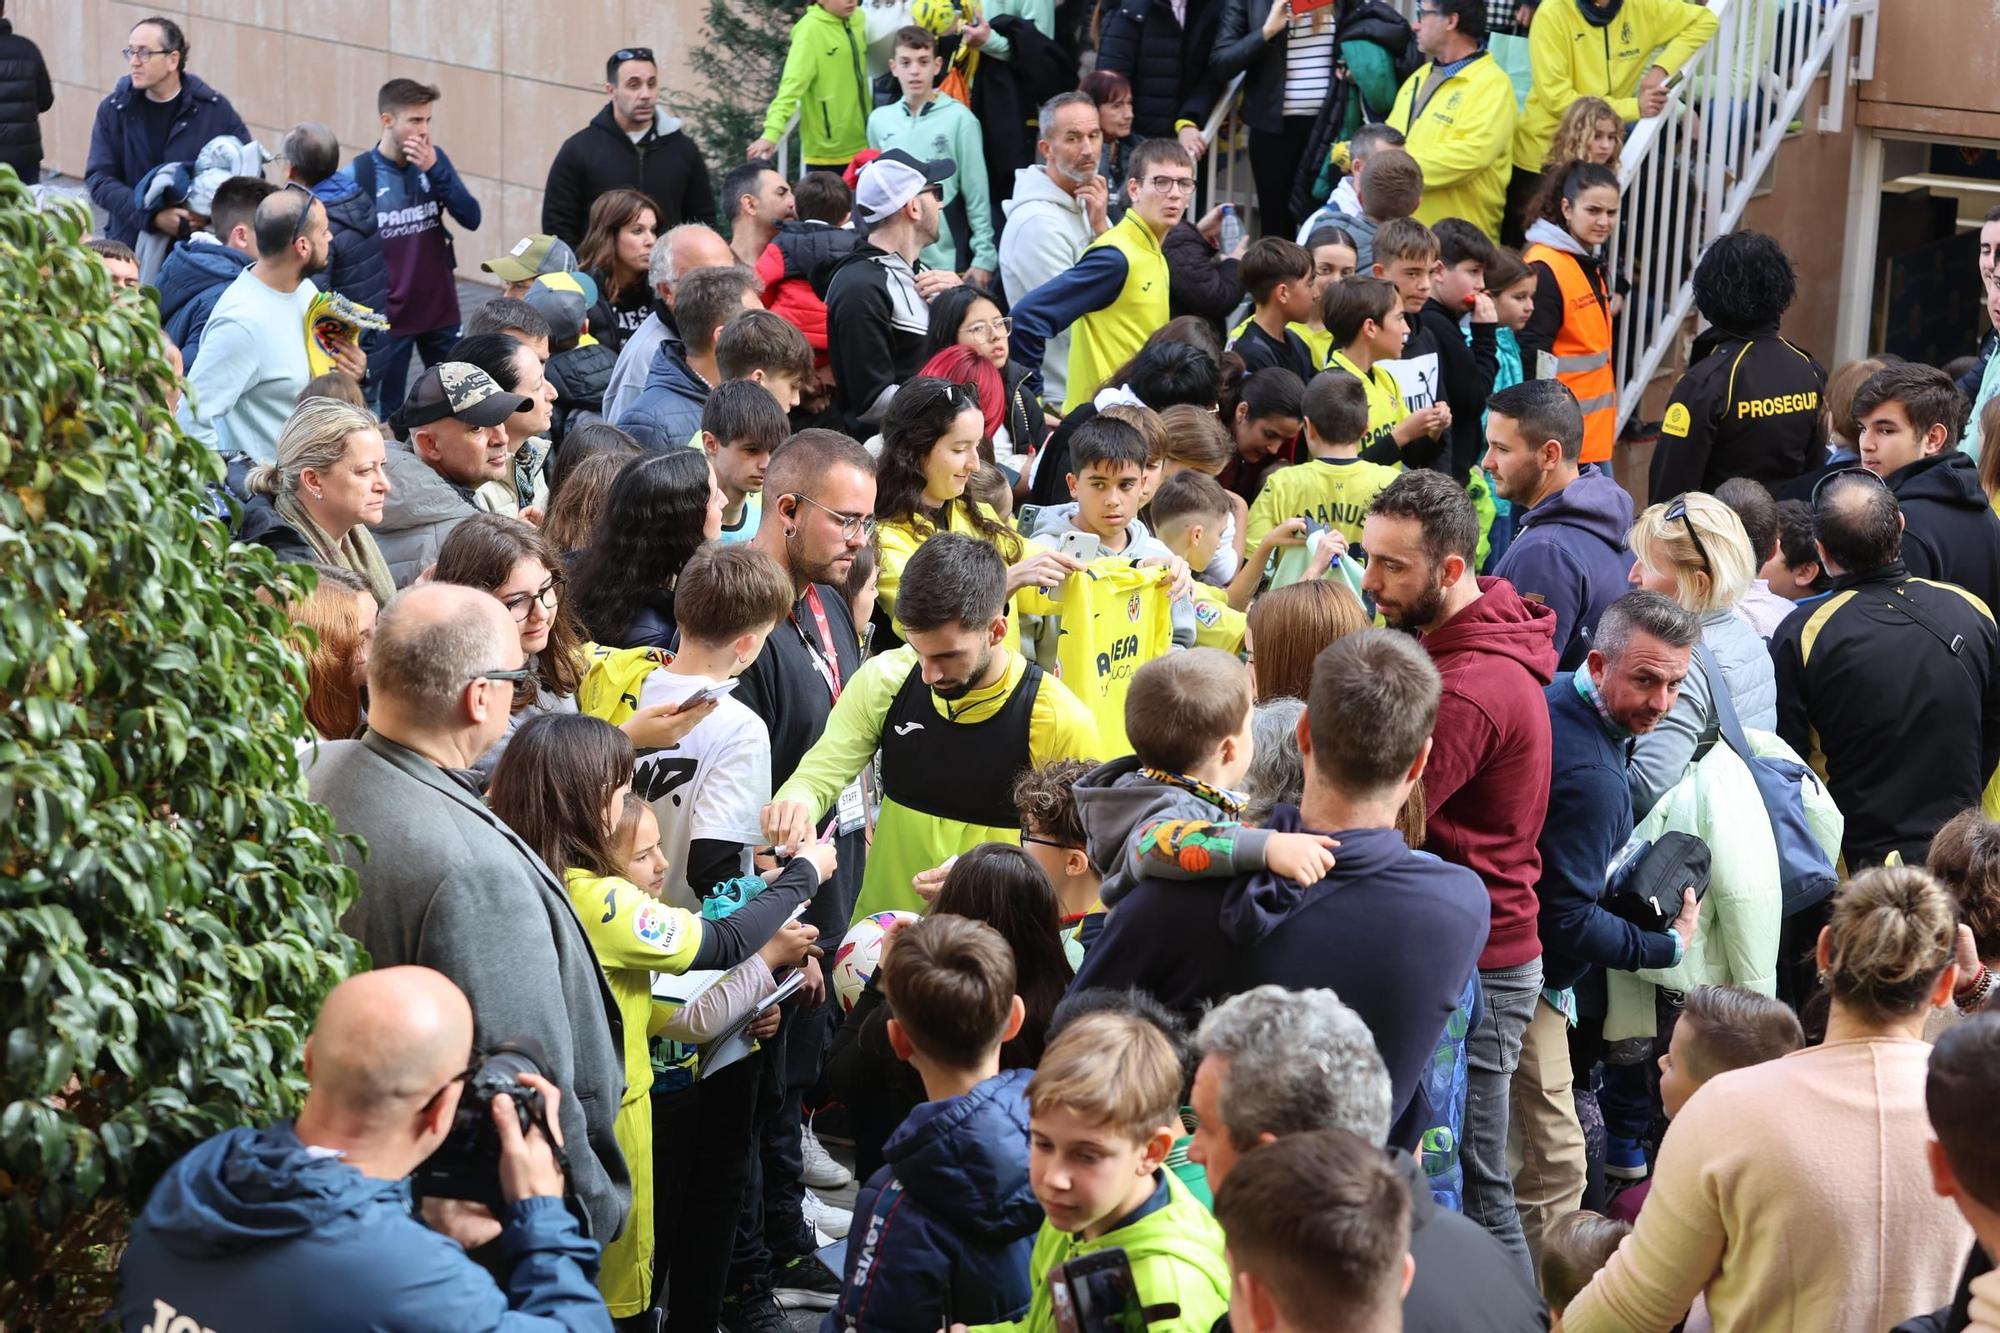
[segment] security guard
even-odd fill
[[[1691,365],[1672,391],[1651,467],[1651,497],[1658,502],[1692,490],[1712,492],[1725,480],[1745,476],[1774,491],[1818,464],[1826,450],[1819,415],[1827,374],[1811,355],[1780,336],[1778,323],[1797,290],[1792,264],[1774,239],[1743,230],[1718,239],[1703,256],[1693,277],[1697,308],[1711,326],[1696,338]]]

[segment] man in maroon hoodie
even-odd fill
[[[1541,873],[1538,847],[1551,785],[1551,735],[1544,690],[1556,671],[1553,610],[1524,601],[1507,581],[1474,576],[1478,521],[1464,489],[1441,472],[1415,468],[1379,493],[1364,520],[1363,545],[1369,556],[1362,586],[1390,625],[1417,634],[1441,674],[1442,690],[1429,766],[1424,775],[1428,826],[1426,849],[1481,876],[1491,900],[1491,927],[1480,963],[1482,1015],[1468,1036],[1468,1098],[1461,1139],[1466,1214],[1494,1233],[1527,1268],[1530,1262],[1506,1161],[1510,1084],[1541,989],[1542,968],[1535,886]]]

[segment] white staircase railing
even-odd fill
[[[1620,387],[1617,419],[1621,428],[1636,413],[1648,383],[1669,361],[1693,301],[1691,279],[1695,264],[1710,242],[1736,228],[1821,73],[1831,75],[1823,108],[1812,130],[1836,134],[1842,127],[1848,82],[1872,78],[1879,0],[1709,0],[1719,31],[1679,74],[1663,114],[1640,121],[1628,137],[1619,168],[1625,210],[1611,244],[1612,269],[1630,284],[1613,327]],[[1256,211],[1255,190],[1246,186],[1247,144],[1236,112],[1244,77],[1239,74],[1228,86],[1205,122],[1207,201],[1235,203],[1248,228]],[[1411,18],[1415,0],[1393,0]]]
[[[1848,80],[1872,78],[1878,0],[1712,0],[1719,32],[1680,72],[1664,113],[1641,121],[1628,138],[1619,166],[1624,209],[1610,246],[1612,271],[1631,283],[1613,327],[1620,383],[1618,422],[1621,427],[1636,414],[1649,382],[1671,360],[1686,317],[1693,308],[1692,273],[1707,245],[1737,228],[1822,72],[1831,75],[1822,112],[1811,130],[1836,133],[1841,128]]]

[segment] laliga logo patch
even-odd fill
[[[673,914],[660,904],[649,900],[635,908],[631,918],[633,933],[640,942],[663,951],[671,951],[679,931],[679,924]]]
[[[1195,606],[1195,617],[1200,624],[1212,628],[1220,621],[1221,608],[1213,603],[1205,602],[1197,602]]]
[[[1142,603],[1140,595],[1135,593],[1128,600],[1126,611],[1128,621],[1135,623],[1139,622],[1142,612]]]

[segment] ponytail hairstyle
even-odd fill
[[[371,413],[333,398],[306,398],[294,409],[275,445],[276,463],[259,465],[250,471],[244,482],[249,494],[273,497],[298,494],[304,470],[325,472],[337,465],[349,449],[349,436],[362,431],[379,432],[379,424]]]
[[[1880,1024],[1911,1017],[1925,1008],[1939,979],[1954,958],[1958,909],[1947,889],[1925,869],[1900,867],[1874,867],[1853,877],[1837,892],[1825,938],[1827,951],[1826,984],[1832,1000],[1868,1021]]]
[[[1568,225],[1563,213],[1563,205],[1574,203],[1584,190],[1596,188],[1609,188],[1616,192],[1620,185],[1614,169],[1603,165],[1577,160],[1554,165],[1545,170],[1537,193],[1530,207],[1529,217],[1534,220],[1546,221],[1568,232]]]
[[[1165,459],[1183,467],[1213,477],[1224,470],[1235,453],[1234,442],[1214,411],[1187,405],[1169,407],[1159,414],[1166,432]]]
[[[1223,358],[1223,380],[1220,398],[1221,418],[1225,427],[1233,428],[1237,420],[1239,405],[1245,409],[1243,420],[1248,421],[1271,418],[1304,419],[1304,384],[1293,371],[1277,367],[1253,371],[1246,369],[1241,358],[1231,351]]]

